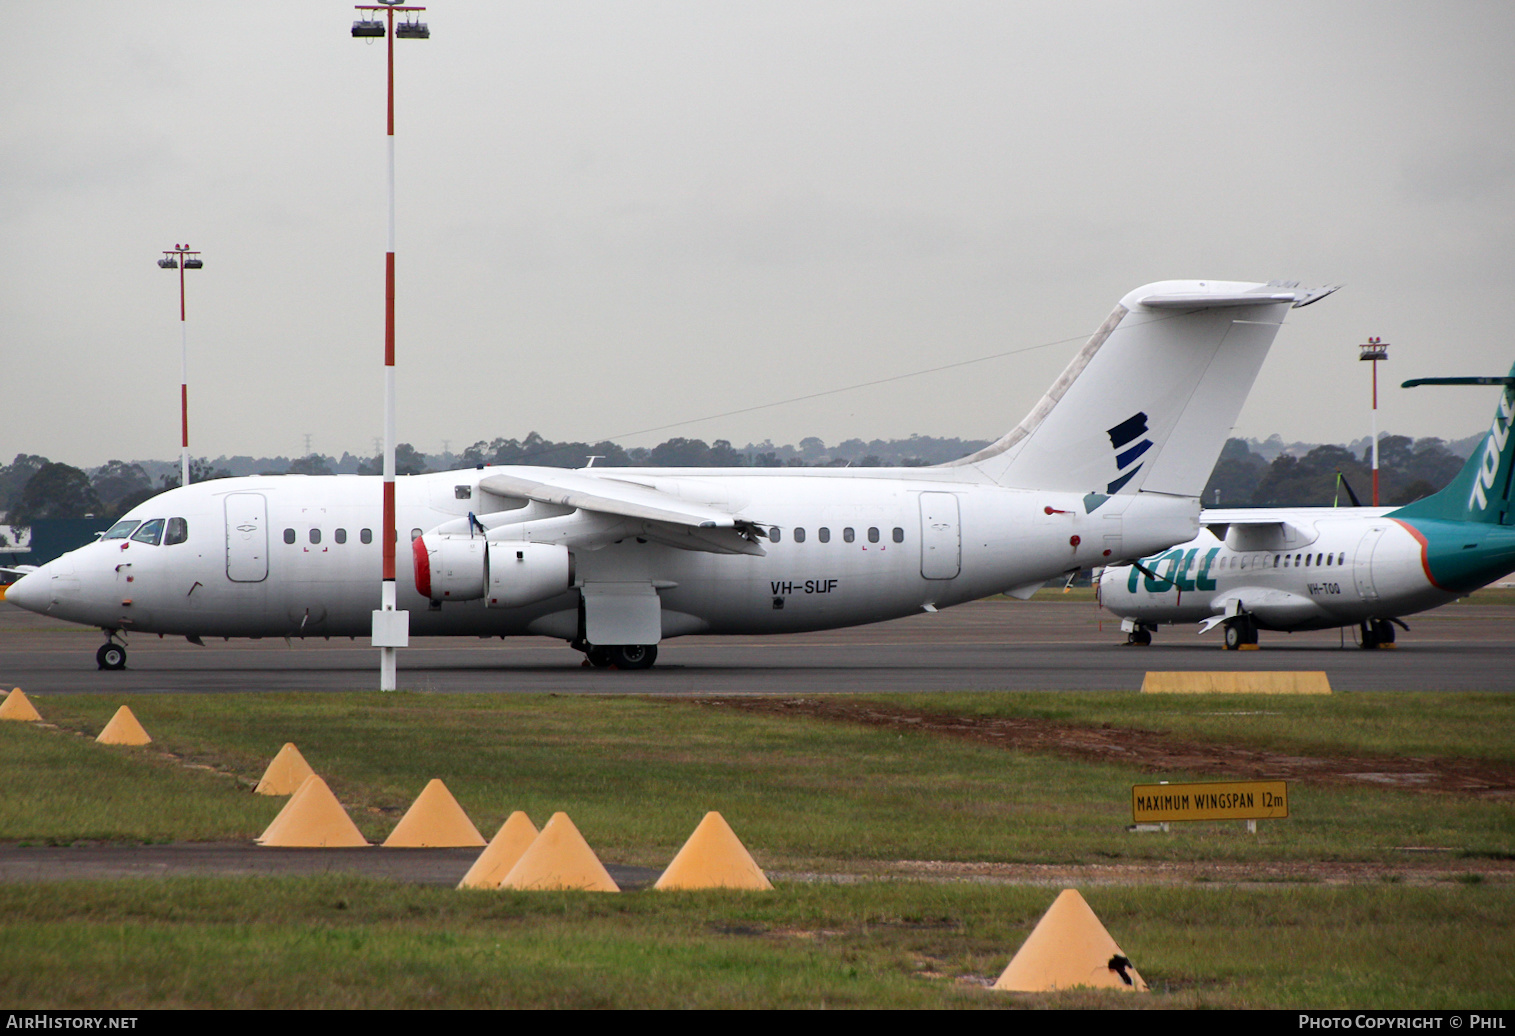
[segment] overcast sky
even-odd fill
[[[440,0],[426,12],[432,39],[398,41],[398,438],[430,453],[498,436],[655,443],[671,436],[785,441],[930,435],[994,438],[1019,420],[1124,292],[1155,279],[1196,278],[1345,283],[1338,295],[1289,316],[1235,432],[1339,443],[1368,433],[1369,373],[1355,346],[1373,334],[1391,343],[1378,426],[1413,436],[1465,437],[1488,424],[1494,389],[1398,389],[1406,377],[1506,373],[1514,356],[1506,324],[1515,261],[1514,4],[1310,3],[618,2]],[[368,452],[382,431],[383,255],[385,246],[384,47],[351,38],[350,4],[169,2],[8,4],[0,46],[0,464],[22,451],[80,464],[178,455],[178,277],[155,266],[162,250],[184,241],[204,251],[205,269],[188,273],[191,450],[197,455],[278,454]],[[693,419],[1006,352],[998,359],[728,417]]]

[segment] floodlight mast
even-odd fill
[[[354,5],[359,12],[385,12],[385,22],[364,13],[351,27],[354,38],[387,38],[387,137],[388,199],[387,248],[385,266],[385,391],[383,485],[382,575],[380,609],[373,613],[372,643],[381,650],[380,691],[393,691],[396,687],[396,649],[408,645],[408,612],[396,610],[396,552],[397,538],[395,496],[395,269],[394,56],[393,43],[397,35],[406,38],[430,38],[427,24],[407,19],[397,28],[393,19],[396,11],[409,14],[424,11],[425,7],[403,6],[396,0],[389,0],[379,5]]]
[[[1367,342],[1359,345],[1360,352],[1359,361],[1372,363],[1372,414],[1371,437],[1372,477],[1372,506],[1379,507],[1379,450],[1377,424],[1378,395],[1377,390],[1377,367],[1379,362],[1387,360],[1387,350],[1389,343],[1383,343],[1379,337],[1370,337]]]
[[[187,244],[176,244],[173,250],[165,250],[158,264],[162,269],[179,269],[181,343],[181,485],[190,485],[190,464],[187,407],[187,331],[184,271],[203,268],[203,261],[199,258],[201,253],[190,249]]]

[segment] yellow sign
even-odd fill
[[[1286,781],[1245,781],[1190,784],[1137,785],[1132,787],[1132,805],[1133,823],[1220,820],[1279,819],[1289,816]]]

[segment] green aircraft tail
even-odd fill
[[[1515,505],[1512,501],[1512,471],[1515,467],[1515,376],[1515,366],[1509,378],[1499,379],[1423,379],[1423,383],[1503,383],[1504,387],[1489,430],[1482,445],[1476,448],[1457,476],[1441,491],[1391,512],[1391,517],[1475,522],[1507,526],[1515,524]]]

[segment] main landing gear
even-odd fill
[[[608,668],[612,667],[623,670],[637,670],[651,668],[656,660],[658,649],[655,645],[594,646],[577,642],[574,647],[584,652],[586,664],[595,668]]]
[[[1385,620],[1368,620],[1360,623],[1360,648],[1365,649],[1393,649],[1395,645],[1395,625],[1408,631],[1408,626],[1399,620],[1393,618]]]
[[[97,665],[100,670],[121,670],[125,668],[127,655],[125,646],[114,639],[114,632],[109,632],[107,642],[99,648],[96,654]]]
[[[1127,640],[1123,646],[1150,646],[1152,639],[1152,630],[1144,626],[1140,626],[1129,632]]]
[[[1242,614],[1226,622],[1224,628],[1224,646],[1226,650],[1258,650],[1258,629],[1255,619],[1250,615]]]

